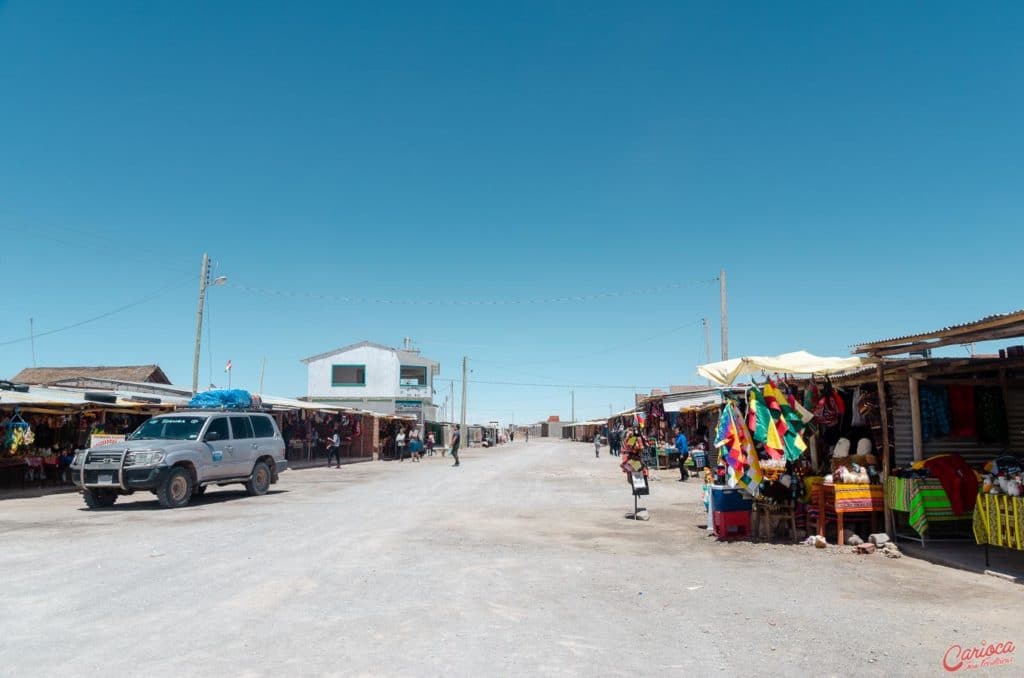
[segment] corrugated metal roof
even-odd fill
[[[982,325],[993,321],[1017,317],[1024,322],[1024,308],[1006,313],[990,315],[981,319],[953,325],[930,331],[859,343],[853,346],[854,352],[863,352],[858,349],[879,344],[898,342],[908,342],[929,337],[928,336],[966,329],[976,325]]]
[[[46,388],[30,388],[28,392],[6,391],[0,391],[0,405],[33,406],[46,407],[105,408],[122,408],[145,407],[149,403],[137,402],[128,401],[129,394],[109,394],[116,397],[116,403],[97,402],[85,399],[85,393],[62,389]]]

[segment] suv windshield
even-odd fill
[[[196,440],[205,421],[206,417],[161,417],[151,419],[129,436],[127,440],[155,439],[178,440]]]

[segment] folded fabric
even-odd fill
[[[954,513],[949,499],[939,480],[934,478],[904,478],[890,476],[886,483],[886,496],[889,507],[895,511],[907,513],[910,527],[923,536],[927,533],[930,522],[951,521],[961,519]]]
[[[924,460],[923,465],[933,476],[939,480],[949,499],[953,510],[956,515],[961,515],[974,509],[978,493],[979,478],[970,466],[958,455],[944,455]]]

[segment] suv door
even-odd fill
[[[253,438],[253,428],[248,415],[233,415],[229,417],[232,431],[233,445],[232,475],[239,477],[246,476],[250,474],[254,465],[256,448],[256,442]]]
[[[254,432],[255,452],[255,457],[267,455],[273,458],[275,462],[284,458],[284,450],[283,441],[278,435],[273,419],[267,415],[251,415],[251,420]],[[276,469],[272,467],[270,471],[274,472]]]
[[[203,443],[207,449],[203,460],[205,467],[201,472],[200,480],[229,477],[234,474],[231,468],[232,462],[232,443],[228,421],[227,417],[212,417],[203,436]]]

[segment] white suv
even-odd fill
[[[73,480],[83,493],[86,504],[91,508],[109,507],[122,495],[129,495],[138,490],[148,490],[155,494],[163,507],[170,508],[185,506],[193,496],[203,494],[207,485],[243,484],[250,495],[264,495],[287,467],[284,442],[274,419],[265,413],[225,410],[187,410],[171,414],[159,415],[148,420],[121,443],[76,452],[71,468]]]

